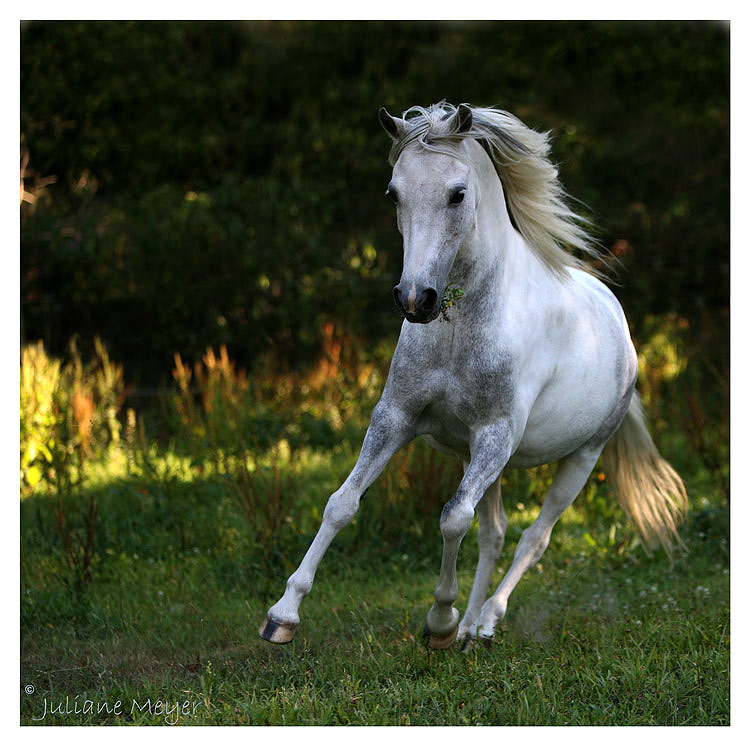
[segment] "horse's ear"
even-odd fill
[[[390,137],[396,140],[400,139],[406,130],[406,126],[404,120],[391,116],[384,107],[381,107],[379,111],[379,119],[381,124]]]
[[[473,122],[473,115],[471,107],[466,104],[460,104],[454,116],[452,124],[454,129],[454,134],[462,134],[467,132],[471,129]]]

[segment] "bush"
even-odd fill
[[[403,23],[398,22],[238,23],[65,21],[24,23],[21,32],[21,130],[25,157],[21,265],[24,329],[59,355],[71,334],[101,335],[135,381],[149,386],[164,382],[174,349],[193,360],[207,347],[228,346],[237,362],[248,369],[270,351],[289,366],[305,365],[317,356],[325,323],[333,319],[374,345],[397,330],[388,292],[400,270],[402,249],[391,210],[380,197],[388,179],[387,141],[375,114],[382,104],[396,113],[413,104],[429,105],[443,98],[510,109],[535,128],[554,130],[553,149],[567,191],[590,206],[602,243],[620,257],[625,268],[619,289],[635,333],[641,333],[646,314],[674,312],[692,321],[727,307],[729,278],[729,36],[727,24],[696,22],[569,22]]]
[[[20,398],[20,451],[21,485],[22,493],[34,488],[43,478],[46,468],[53,463],[54,438],[57,428],[59,414],[55,399],[58,388],[61,365],[60,361],[49,358],[45,353],[43,344],[40,340],[36,345],[28,345],[21,352]]]
[[[69,345],[68,361],[64,363],[48,356],[41,341],[23,348],[21,354],[20,387],[20,440],[21,496],[45,485],[66,493],[70,486],[83,480],[86,462],[102,456],[119,443],[121,428],[117,415],[126,395],[122,367],[112,362],[102,342],[97,338],[94,342],[94,357],[84,364],[74,338]]]

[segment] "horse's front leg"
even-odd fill
[[[458,594],[456,566],[459,547],[473,520],[475,508],[485,493],[498,479],[510,456],[510,428],[507,423],[503,422],[486,428],[474,438],[471,449],[471,460],[456,493],[443,509],[440,522],[440,527],[444,543],[440,575],[435,591],[435,602],[427,615],[426,630],[428,637],[428,646],[434,648],[446,648],[451,646],[456,639],[460,614],[453,606]]]
[[[269,609],[267,617],[259,631],[261,637],[270,642],[282,644],[292,640],[299,622],[299,608],[303,599],[311,590],[316,571],[329,545],[338,532],[351,522],[358,509],[361,497],[379,475],[394,453],[415,437],[413,422],[399,408],[381,400],[375,408],[356,465],[344,483],[328,500],[320,528],[298,568],[288,579],[285,592],[280,600]]]

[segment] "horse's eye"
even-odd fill
[[[466,191],[465,188],[459,188],[451,193],[449,202],[453,205],[460,204],[464,199]]]
[[[399,204],[398,194],[396,190],[390,185],[385,192],[386,196],[390,197],[394,204]]]

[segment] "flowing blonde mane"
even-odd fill
[[[538,257],[558,276],[567,276],[566,269],[572,267],[599,274],[586,260],[602,260],[602,255],[588,231],[589,221],[572,211],[566,203],[568,197],[558,178],[558,168],[550,161],[550,132],[540,133],[531,129],[510,113],[498,109],[471,107],[472,125],[467,131],[458,133],[450,126],[457,107],[443,101],[428,108],[412,107],[402,114],[408,128],[394,143],[388,158],[392,167],[405,147],[417,143],[428,149],[455,155],[455,145],[463,138],[473,138],[484,147],[491,159],[502,183],[511,220]]]

